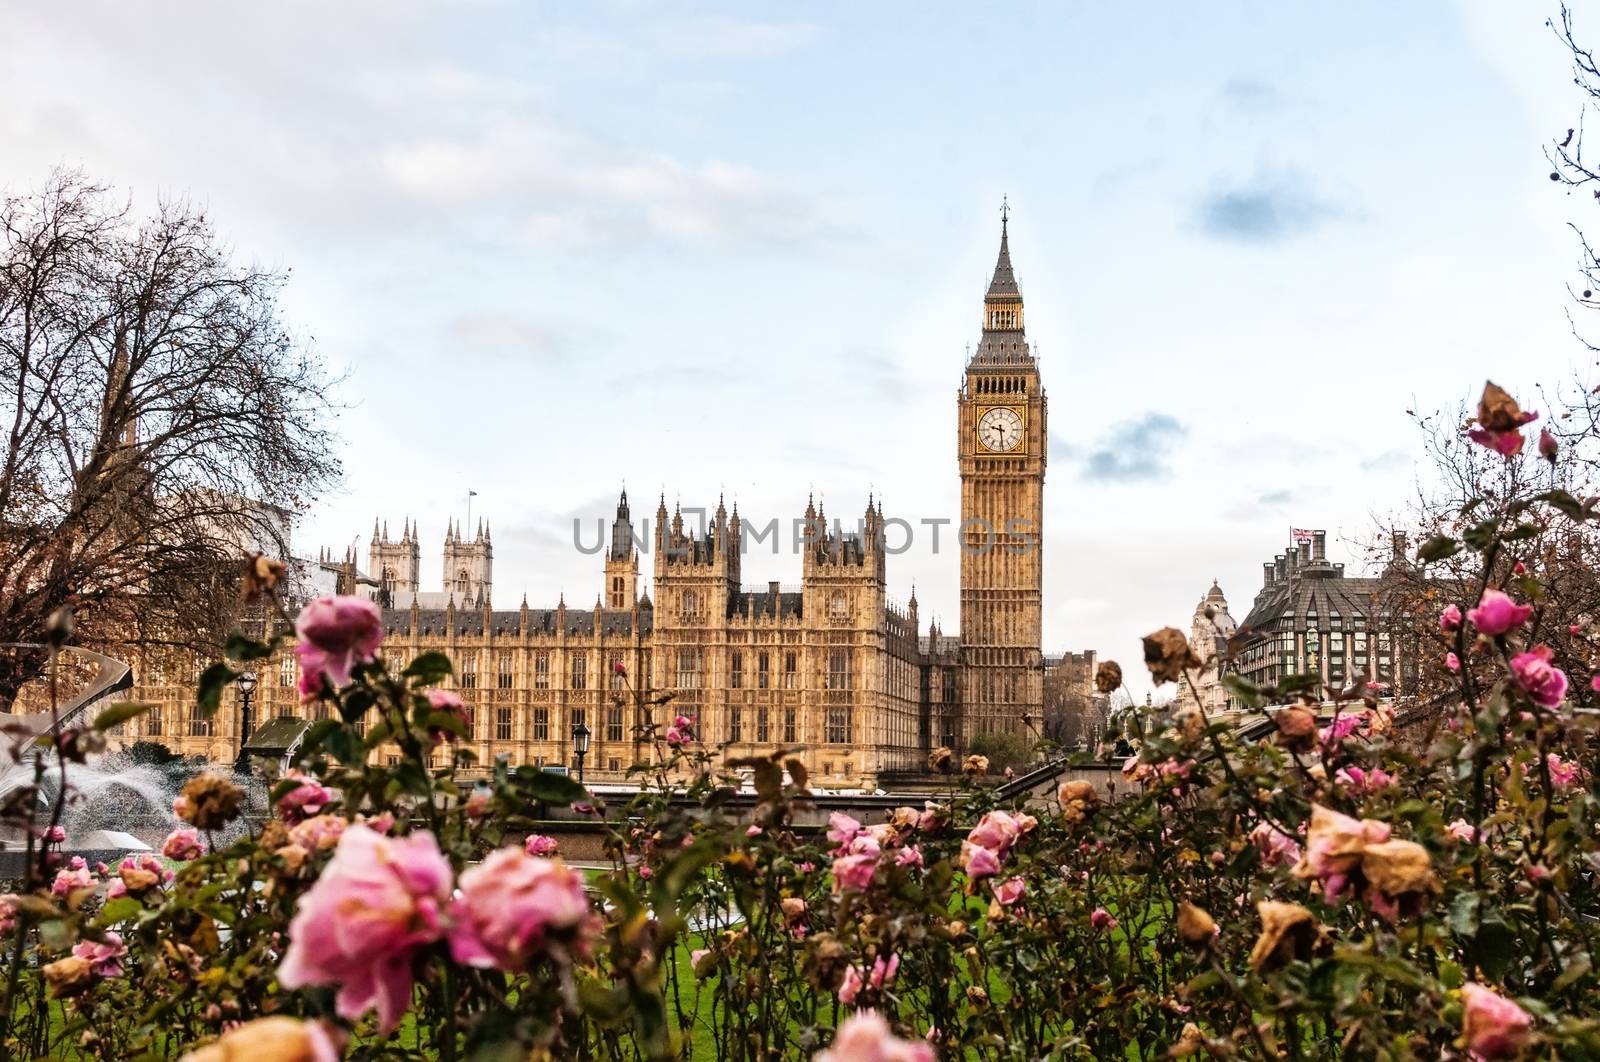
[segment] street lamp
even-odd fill
[[[577,761],[578,779],[581,785],[584,778],[584,761],[589,749],[591,732],[581,720],[572,729],[573,746]]]
[[[240,705],[240,726],[239,751],[235,767],[241,769],[247,768],[246,745],[252,729],[251,698],[256,687],[257,677],[253,671],[245,671],[238,676],[236,683]]]

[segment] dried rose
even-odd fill
[[[1203,663],[1195,654],[1183,632],[1174,627],[1165,627],[1143,638],[1145,662],[1156,684],[1181,681],[1186,669],[1199,669]]]
[[[256,553],[246,559],[242,583],[242,593],[245,600],[249,602],[274,589],[286,570],[286,565],[281,561]]]
[[[1272,718],[1277,728],[1276,741],[1279,745],[1293,752],[1306,752],[1313,748],[1317,740],[1318,722],[1316,712],[1304,706],[1294,706],[1277,711]]]
[[[53,998],[62,998],[77,995],[89,987],[92,982],[92,962],[88,958],[72,955],[45,965],[41,971]]]
[[[228,779],[212,774],[203,774],[193,778],[185,785],[175,806],[181,818],[202,830],[218,829],[237,817],[245,795],[243,790]]]
[[[1273,968],[1291,960],[1308,958],[1314,948],[1325,935],[1310,911],[1301,905],[1267,900],[1257,904],[1262,924],[1262,931],[1249,956],[1250,965],[1257,971]]]
[[[1216,922],[1205,910],[1186,901],[1179,903],[1177,918],[1177,925],[1180,938],[1189,945],[1202,946],[1208,944],[1217,936],[1219,929]]]
[[[1115,691],[1122,685],[1123,679],[1122,669],[1116,661],[1105,661],[1098,666],[1095,677],[1095,684],[1097,691],[1103,694],[1109,694]]]

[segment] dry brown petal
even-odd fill
[[[1218,933],[1217,923],[1205,910],[1186,901],[1179,903],[1177,915],[1178,932],[1181,939],[1191,945],[1202,946],[1211,942]]]
[[[275,850],[275,854],[284,861],[286,873],[297,874],[304,863],[309,853],[302,845],[290,843]]]
[[[1145,662],[1156,684],[1181,681],[1186,669],[1200,668],[1203,663],[1196,656],[1183,632],[1174,627],[1165,627],[1143,638]]]
[[[1257,971],[1273,968],[1291,960],[1308,958],[1322,932],[1312,913],[1301,905],[1268,900],[1258,903],[1258,912],[1262,921],[1262,931],[1249,956],[1250,965]]]
[[[929,752],[928,762],[930,769],[942,773],[948,773],[951,768],[954,755],[951,749],[943,745]]]
[[[1272,717],[1277,730],[1276,740],[1279,745],[1291,751],[1304,752],[1314,747],[1318,732],[1318,720],[1315,711],[1303,706],[1294,706],[1277,711]]]
[[[76,956],[69,956],[43,966],[41,971],[53,997],[62,998],[79,994],[92,983],[92,964],[90,960]]]
[[[966,757],[962,767],[963,772],[969,775],[978,776],[987,774],[989,766],[989,761],[987,757],[980,754],[973,754]]]
[[[1122,669],[1116,661],[1105,661],[1098,666],[1095,677],[1095,684],[1097,691],[1103,694],[1109,694],[1115,691],[1122,685],[1123,679]]]
[[[137,896],[157,885],[160,879],[156,872],[130,867],[123,867],[118,870],[119,876],[128,892]]]
[[[1478,408],[1477,421],[1481,427],[1494,432],[1505,432],[1512,431],[1529,422],[1532,418],[1522,411],[1515,400],[1509,393],[1491,382],[1486,383]]]
[[[260,849],[267,851],[273,851],[291,842],[288,827],[279,819],[269,819],[263,825],[257,840],[257,844]]]
[[[245,600],[249,601],[273,590],[286,570],[285,563],[257,553],[248,558],[245,563],[245,569],[242,581],[242,593]]]
[[[1391,840],[1366,845],[1361,858],[1361,871],[1370,886],[1389,896],[1397,897],[1409,894],[1438,892],[1440,886],[1431,866],[1431,858],[1424,847],[1414,842],[1402,840]]]
[[[310,1023],[289,1017],[275,1016],[255,1020],[236,1027],[211,1044],[184,1056],[179,1062],[234,1062],[245,1059],[255,1062],[311,1062],[320,1056],[316,1036]]]
[[[1203,1033],[1195,1023],[1189,1022],[1183,1026],[1179,1039],[1167,1050],[1167,1057],[1173,1059],[1181,1059],[1190,1057],[1196,1054],[1204,1048],[1205,1037]]]
[[[219,829],[237,817],[245,795],[242,789],[226,778],[212,774],[203,774],[192,778],[184,787],[180,795],[185,799],[175,807],[183,819],[202,830]]]

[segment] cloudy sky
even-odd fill
[[[840,4],[514,3],[38,4],[0,0],[0,185],[23,189],[66,161],[149,201],[161,193],[201,200],[240,256],[293,269],[285,313],[340,373],[347,482],[299,527],[300,548],[365,546],[374,515],[421,521],[426,588],[437,588],[444,521],[467,506],[493,520],[497,603],[593,602],[598,566],[572,546],[572,521],[607,513],[624,478],[637,503],[715,504],[719,491],[759,518],[798,516],[813,489],[833,516],[860,513],[870,489],[909,521],[956,514],[955,394],[995,252],[1001,195],[1013,204],[1012,247],[1051,405],[1045,601],[1045,646],[1137,658],[1137,636],[1168,621],[1183,625],[1215,576],[1241,618],[1290,525],[1329,529],[1334,557],[1351,561],[1413,488],[1417,440],[1404,412],[1473,396],[1487,374],[1516,391],[1583,363],[1565,322],[1565,286],[1577,255],[1564,222],[1596,207],[1551,186],[1540,147],[1575,120],[1577,100],[1542,4],[1091,4]],[[957,557],[921,547],[890,564],[891,593],[956,626]],[[746,581],[798,581],[797,558],[747,557]],[[1579,29],[1600,42],[1600,6],[1579,12]]]

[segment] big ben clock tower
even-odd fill
[[[1022,299],[1008,252],[1008,209],[1003,206],[1001,240],[997,264],[985,298],[981,340],[968,362],[958,400],[958,454],[961,482],[961,524],[960,611],[963,676],[962,744],[969,747],[976,736],[1005,732],[1026,736],[1022,718],[1029,715],[1037,729],[1042,717],[1043,683],[1041,645],[1042,493],[1047,453],[1046,401],[1036,361],[1025,338]]]

